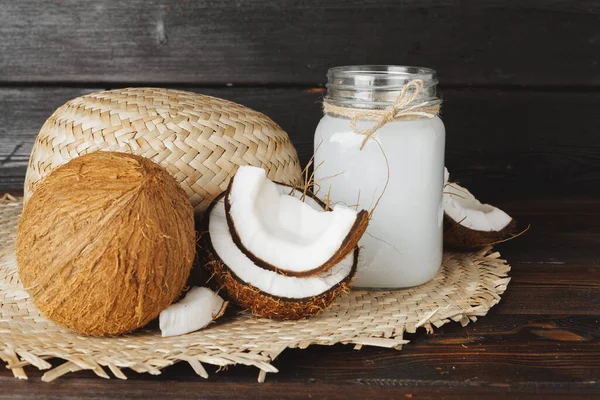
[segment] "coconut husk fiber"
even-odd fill
[[[162,369],[179,362],[187,363],[199,376],[209,377],[204,365],[210,364],[222,367],[239,364],[253,366],[260,370],[259,380],[263,381],[267,373],[277,373],[272,361],[287,348],[305,348],[311,345],[349,344],[359,348],[363,346],[385,347],[400,350],[408,343],[403,334],[418,331],[428,332],[454,321],[466,326],[482,317],[499,301],[509,282],[510,266],[490,247],[471,253],[445,253],[441,270],[431,281],[421,286],[404,290],[386,291],[366,291],[352,290],[338,297],[329,308],[313,318],[296,321],[282,321],[257,318],[248,312],[236,313],[232,310],[205,329],[183,336],[163,338],[157,329],[144,328],[127,335],[112,338],[85,337],[78,335],[43,318],[22,285],[17,270],[15,256],[15,240],[16,226],[22,207],[22,199],[9,200],[0,205],[0,358],[18,379],[26,379],[28,369],[35,368],[45,370],[42,380],[51,381],[65,374],[85,369],[105,378],[114,377],[122,379],[137,373],[160,374]],[[48,358],[57,358],[67,361],[53,368]]]
[[[193,210],[184,191],[170,174],[157,164],[143,157],[115,152],[95,152],[72,160],[56,169],[43,180],[25,207],[17,231],[16,255],[21,281],[42,315],[62,326],[80,333],[90,335],[114,335],[132,331],[145,325],[156,317],[178,297],[186,282],[194,261],[196,239]]]

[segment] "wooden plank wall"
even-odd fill
[[[447,127],[447,165],[460,181],[486,196],[495,198],[511,193],[600,194],[600,4],[596,1],[547,1],[371,0],[279,1],[253,0],[241,2],[132,0],[125,2],[78,0],[51,1],[2,1],[0,14],[0,190],[21,188],[34,136],[52,111],[70,98],[96,90],[128,86],[160,86],[181,88],[234,100],[266,113],[289,133],[304,163],[310,158],[314,129],[321,115],[320,104],[327,67],[348,64],[403,64],[429,66],[438,69],[444,103],[442,115]]]

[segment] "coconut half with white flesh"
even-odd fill
[[[209,282],[223,290],[231,300],[255,314],[263,317],[283,319],[298,319],[315,315],[329,306],[338,295],[348,290],[349,284],[355,273],[358,260],[358,248],[354,247],[353,251],[327,271],[308,277],[286,276],[259,266],[242,251],[238,247],[232,237],[227,220],[224,197],[222,194],[209,209],[208,235],[203,242],[207,260],[206,267],[212,276]],[[297,199],[303,198],[303,192],[280,184],[276,184],[277,193],[286,196],[291,194]],[[312,195],[307,193],[303,203],[315,210],[325,211],[325,205]]]
[[[354,251],[368,224],[369,216],[366,210],[358,211],[352,208],[336,205],[332,211],[312,207],[297,196],[290,196],[278,190],[277,184],[267,179],[265,172],[262,168],[244,166],[239,168],[236,174],[232,179],[224,199],[226,218],[232,239],[239,249],[255,264],[261,268],[288,276],[302,277],[315,275],[330,269]]]
[[[176,336],[181,335],[199,330],[205,327],[218,318],[224,313],[228,303],[217,294],[205,287],[194,287],[187,293],[183,299],[178,302],[173,304],[161,312],[159,318],[159,326],[163,337]]]
[[[471,193],[466,189],[455,183],[448,183],[449,174],[445,168],[445,184],[443,198],[444,220],[444,244],[450,248],[465,250],[477,249],[507,239],[513,235],[516,223],[508,214],[496,207],[482,203]]]

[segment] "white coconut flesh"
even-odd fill
[[[510,216],[500,209],[488,204],[483,204],[479,201],[466,189],[455,183],[451,183],[444,185],[443,206],[445,214],[454,221],[467,228],[472,230],[489,232],[500,231],[509,225],[512,220]]]
[[[283,194],[279,191],[276,184],[267,179],[263,169],[254,167],[245,166],[239,168],[230,187],[227,197],[229,208],[228,220],[245,251],[261,262],[261,266],[275,269],[283,273],[287,272],[300,274],[309,271],[316,271],[324,267],[329,260],[339,251],[347,237],[351,234],[358,215],[356,210],[342,206],[335,206],[333,211],[326,211],[321,208],[315,209],[294,196]]]
[[[202,329],[224,313],[227,303],[221,297],[209,289],[204,287],[194,287],[187,293],[183,299],[167,308],[160,313],[159,320],[159,326],[163,337],[182,335]]]
[[[299,277],[287,276],[259,267],[239,249],[233,240],[228,226],[223,197],[213,207],[209,216],[209,230],[210,238],[213,249],[216,254],[238,279],[255,287],[265,293],[279,298],[302,299],[319,295],[326,292],[344,281],[352,272],[355,262],[355,253],[351,253],[340,262],[327,271],[310,277]],[[319,203],[310,197],[306,197],[306,205],[317,209],[322,208]],[[279,192],[290,192],[290,187],[280,186]]]

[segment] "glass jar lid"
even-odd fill
[[[427,101],[434,105],[438,100],[436,90],[437,82],[436,71],[429,68],[409,66],[379,65],[360,65],[356,66],[341,66],[328,69],[327,93],[325,100],[334,105],[345,107],[375,109],[386,108],[394,103],[407,83],[414,80],[422,80],[424,89],[416,96],[415,101]]]

